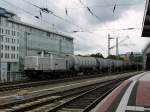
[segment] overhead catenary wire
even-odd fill
[[[115,13],[117,6],[117,4],[118,0],[116,0],[116,1],[113,7],[113,13]]]
[[[68,6],[68,2],[70,1],[67,0],[65,8],[65,13],[68,17],[68,8],[67,10]]]
[[[33,17],[37,19],[39,19],[39,17],[38,16],[33,14],[33,13],[31,13],[31,11],[28,11],[5,0],[1,0],[6,3],[9,4],[11,6],[15,7],[15,8],[20,10]],[[47,21],[47,20],[44,19],[40,20],[43,21],[48,24],[51,25],[51,27],[49,27],[53,29],[54,28],[54,26],[57,26]],[[65,32],[71,34],[72,32],[69,32],[64,30],[62,32]],[[54,16],[55,16],[61,19],[64,19],[54,14]],[[75,24],[74,26],[78,27],[79,28],[80,26],[76,26]],[[42,16],[42,14],[40,10],[40,14]],[[85,32],[89,32],[86,29]],[[84,30],[83,28],[80,29]],[[69,23],[71,24],[70,22]],[[33,4],[34,5],[34,4]],[[72,24],[73,25],[73,24]],[[58,31],[57,32],[58,32]]]
[[[49,10],[51,15],[52,15],[68,23],[69,24],[70,24],[77,27],[78,28],[82,30],[82,32],[91,33],[91,31],[88,31],[88,29],[83,28],[80,26],[71,22],[72,21],[69,21],[60,16],[57,15],[52,11],[47,8],[47,10]],[[42,8],[26,0],[23,1],[26,2],[31,5],[37,8],[42,9]],[[71,32],[70,31],[70,33],[71,33]]]
[[[24,12],[33,17],[37,19],[38,19],[40,18],[36,15],[35,15],[29,11],[28,11],[24,9],[9,2],[5,0],[1,0],[4,2],[18,9],[19,9]],[[41,20],[51,25],[51,28],[53,28],[53,24],[50,23],[46,20],[43,19]],[[65,21],[64,19],[54,14],[52,15],[60,19],[63,19]],[[79,26],[75,25],[68,21],[66,22],[70,24],[71,24],[79,28]],[[68,32],[63,30],[63,32],[70,33],[72,32]],[[42,15],[41,10],[40,12],[41,17]],[[83,28],[82,27],[82,29],[83,29]]]
[[[103,21],[93,12],[93,11],[80,0],[78,1],[86,8],[89,13],[101,22]]]
[[[113,10],[113,14],[114,13],[116,9],[116,5],[115,3]]]
[[[23,10],[25,12],[31,15],[34,17],[35,17],[34,14],[29,11],[25,10],[23,8],[20,7],[19,9]],[[60,19],[64,19],[64,18],[62,18],[60,16],[57,17],[57,15],[55,15],[55,13],[53,13],[53,10],[51,14],[53,15],[54,14],[54,16],[55,16],[58,18],[60,17]],[[86,7],[86,9],[88,9],[88,10],[93,15],[93,13],[89,7]],[[40,10],[41,14],[40,15],[42,15],[42,12]],[[5,1],[5,0],[2,0],[2,1]],[[105,30],[108,30],[108,29],[105,29]],[[89,32],[89,30],[87,32]],[[67,33],[69,33],[68,31]],[[49,23],[49,22],[46,22]],[[16,7],[17,7],[17,6]],[[68,9],[68,8],[67,8]],[[37,18],[38,19],[38,18]],[[80,26],[79,27],[80,27]],[[85,32],[86,32],[86,31]]]
[[[91,8],[95,9],[93,8],[97,8],[104,7],[102,8],[114,7],[114,4],[105,4],[107,5],[103,4],[101,5],[92,5],[87,7]],[[75,3],[77,7],[67,7],[67,10],[76,10],[81,9],[85,9],[87,8],[83,6],[79,6],[75,1],[73,1],[74,5]],[[117,7],[126,7],[135,6],[142,5],[138,3],[134,4],[116,4]],[[63,8],[58,8],[60,9],[56,9],[62,11],[62,9],[65,9]],[[144,5],[144,4],[143,3],[143,5]],[[55,10],[54,9],[54,11],[55,11]]]
[[[108,28],[108,27],[106,23],[104,22],[106,21],[104,21],[98,16],[86,5],[80,0],[79,1],[81,4],[82,5],[86,8],[88,12],[100,22],[104,25],[104,28],[105,26],[107,30]]]
[[[15,8],[19,9],[32,17],[37,18],[35,19],[39,19],[40,18],[36,15],[35,15],[29,11],[26,10],[11,3],[6,1],[7,0],[1,0],[11,6],[15,7]],[[44,19],[41,20],[43,21],[49,25],[52,27],[50,28],[53,28],[53,24]],[[68,32],[67,31],[67,33],[68,33]]]
[[[69,24],[76,26],[78,28],[83,29],[85,28],[80,27],[80,26],[75,24],[68,20],[67,20],[64,18],[58,15],[57,15],[52,11],[47,8],[47,9],[50,13],[48,14],[50,14],[68,23]],[[22,0],[25,2],[33,6],[42,10],[43,8],[40,7],[26,0]]]
[[[48,9],[50,12],[50,14],[68,23],[69,24],[73,25],[82,30],[82,32],[87,32],[91,33],[92,32],[87,29],[85,29],[81,27],[80,26],[75,24],[70,21],[67,20],[62,17],[57,15],[52,11]],[[96,18],[101,22],[102,22],[101,18],[97,16],[97,15],[93,13],[91,9],[87,6],[80,0],[79,1],[85,8],[86,6],[86,8],[90,13],[92,15]],[[31,5],[35,6],[36,8],[40,8],[40,9],[42,8],[26,0],[22,0],[25,2],[26,2]],[[104,26],[107,27],[107,26],[103,21]],[[107,28],[106,28],[106,29],[110,30]]]
[[[39,17],[34,17],[36,16],[38,15],[33,15],[35,14],[31,13],[31,11],[28,11],[22,8],[11,3],[6,1],[7,0],[1,0],[4,2],[16,8],[21,10],[31,16],[35,18],[39,19]],[[84,30],[83,28],[82,32],[89,33],[93,33],[95,32],[91,32],[93,31],[88,29],[89,30]],[[53,28],[53,24],[44,19],[41,21],[43,21],[51,25],[51,28]],[[112,29],[99,29],[103,31],[104,30],[114,30]],[[40,11],[40,16],[42,16],[42,13]],[[65,31],[67,33],[71,33],[73,32],[69,32]],[[63,31],[64,31],[64,30],[63,29]],[[95,31],[95,30],[94,29],[94,31]]]
[[[7,3],[7,4],[11,4],[10,5],[15,7],[18,8],[31,16],[36,18],[39,19],[39,17],[34,17],[38,15],[35,15],[29,11],[26,10],[11,3],[6,1],[7,0],[1,0]],[[86,29],[80,28],[80,26],[73,25],[75,26],[81,29],[82,32],[89,33],[95,33],[93,32],[88,29]],[[53,25],[54,24],[47,22],[49,21],[47,21],[43,19],[43,21],[51,25],[52,27]],[[105,30],[114,30],[112,29],[107,28],[105,29],[99,29],[99,31],[102,30],[102,31]],[[65,19],[63,18],[62,18],[54,14],[54,16],[55,16],[61,19]],[[40,16],[42,16],[41,10],[40,12]],[[72,24],[70,21],[68,22],[71,24]],[[70,33],[72,32],[68,32],[66,33]],[[32,5],[34,5],[33,3]],[[136,29],[138,29],[137,27]],[[139,29],[140,29],[140,28],[139,27]],[[94,29],[94,31],[95,31],[95,30]],[[66,32],[66,31],[65,30],[65,32]],[[79,32],[80,32],[80,31],[79,30]]]

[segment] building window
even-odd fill
[[[16,31],[12,31],[14,32],[14,35],[12,36],[16,36]]]
[[[11,54],[11,59],[15,59],[16,58],[15,54]]]
[[[13,59],[13,54],[11,54],[11,59]]]
[[[1,58],[3,58],[3,53],[1,53]]]
[[[17,41],[14,39],[12,39],[12,43],[15,43]]]
[[[7,50],[7,45],[5,45],[5,50]]]
[[[14,32],[12,31],[11,32],[13,33],[11,33],[13,37]]]
[[[8,39],[7,37],[5,40],[6,43],[9,43],[10,41],[9,37]]]
[[[2,29],[1,28],[1,33],[4,34],[4,30]]]
[[[9,59],[9,54],[7,54],[7,58]]]
[[[6,30],[6,34],[10,35],[10,30]]]
[[[11,50],[14,51],[16,50],[15,46],[11,46]]]
[[[1,41],[2,43],[4,39],[3,35],[0,39],[1,39]]]
[[[19,59],[19,55],[17,53],[17,59]]]
[[[1,50],[3,50],[3,45],[1,45]]]
[[[17,51],[19,51],[19,47],[17,47]]]
[[[5,31],[7,35],[7,28]]]
[[[5,57],[7,60],[7,53],[5,53]]]
[[[13,51],[13,46],[11,46],[11,50]]]
[[[1,16],[0,19],[0,26],[2,24],[1,20]]]
[[[9,44],[9,39],[10,41],[9,37],[7,41]]]
[[[50,33],[48,32],[47,31],[47,36],[50,37]]]
[[[10,50],[10,46],[8,46],[8,50]]]
[[[16,31],[12,31],[12,36],[16,36]]]
[[[17,36],[19,37],[19,32],[17,32]]]
[[[19,44],[19,39],[17,39],[17,43]]]

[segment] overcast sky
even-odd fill
[[[141,37],[141,33],[145,4],[145,0],[0,0],[0,6],[7,9],[11,10],[20,16],[22,21],[39,26],[52,30],[59,32],[64,32],[74,37],[75,54],[88,54],[100,52],[106,56],[107,54],[108,39],[108,34],[115,38],[119,36],[119,41],[124,40],[127,36],[131,37],[125,41],[119,47],[119,52],[120,54],[133,51],[136,52],[141,52],[144,48],[147,43],[150,42],[150,38]],[[42,12],[42,18],[40,19],[35,18],[34,16],[40,16],[40,9],[26,2],[28,1],[35,5],[42,7],[46,7],[50,10],[55,14],[61,17],[66,20],[62,20],[54,16],[49,13],[49,14]],[[127,28],[137,28],[134,30],[120,30]],[[111,46],[115,45],[115,39],[111,41]],[[78,33],[71,33],[74,31],[85,31]],[[86,7],[89,7],[93,14],[90,13]],[[115,48],[110,52],[115,55]],[[115,11],[114,9],[115,3],[116,4]],[[67,9],[67,14],[65,13]]]

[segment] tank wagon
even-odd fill
[[[68,55],[67,56],[60,58],[53,58],[46,56],[48,57],[34,56],[27,56],[25,57],[24,72],[30,79],[44,79],[59,78],[75,76],[83,73],[84,74],[92,73],[109,72],[119,72],[125,70],[129,70],[132,66],[135,70],[135,66],[134,63],[127,63],[123,61],[119,60],[106,59],[100,58],[91,57],[87,56],[86,57],[82,56]]]

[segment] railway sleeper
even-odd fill
[[[39,106],[45,103],[49,103],[47,102],[51,103],[60,98],[60,96],[52,96],[50,97],[41,99],[31,102],[19,105],[14,106],[10,108],[1,110],[1,111],[12,112],[20,112],[25,111],[28,107],[28,109],[33,108],[33,107],[38,105]]]
[[[66,108],[63,108],[57,112],[82,112],[84,110],[82,109],[72,109]]]

